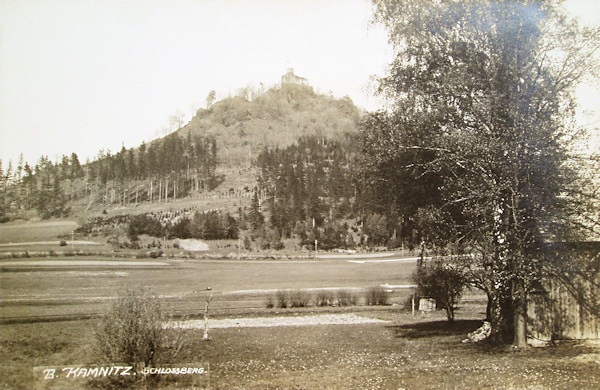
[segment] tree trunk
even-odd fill
[[[514,338],[513,345],[519,348],[523,348],[527,346],[526,331],[526,321],[524,313],[524,309],[521,304],[515,307],[514,332]]]
[[[513,287],[512,291],[514,306],[514,324],[513,345],[519,348],[523,348],[527,346],[526,331],[526,322],[525,309],[526,301],[524,295],[524,290],[521,283],[513,281]]]

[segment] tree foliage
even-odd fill
[[[141,364],[145,367],[156,367],[162,364],[174,364],[184,344],[183,334],[166,328],[165,323],[171,318],[166,309],[158,297],[150,289],[139,287],[131,287],[120,292],[118,297],[112,302],[108,309],[101,317],[95,327],[95,348],[99,358],[105,363],[113,364],[118,362],[133,366]],[[130,376],[107,377],[103,382],[95,383],[102,388],[136,388],[135,384],[143,379]]]
[[[330,222],[351,215],[354,194],[353,175],[353,165],[357,152],[352,142],[353,136],[348,135],[339,141],[313,136],[300,138],[297,143],[284,149],[266,149],[259,155],[257,163],[260,169],[258,179],[259,187],[268,197],[267,203],[271,214],[270,224],[282,236],[289,237],[298,223],[314,219],[316,226],[323,226],[326,220]]]
[[[599,45],[598,31],[582,29],[565,15],[554,1],[527,1],[501,2],[483,0],[423,2],[415,0],[395,1],[375,1],[375,18],[387,28],[396,55],[386,75],[380,79],[379,92],[389,97],[393,107],[391,111],[372,114],[364,121],[362,135],[363,155],[362,189],[381,202],[382,212],[394,209],[405,227],[403,234],[411,239],[421,241],[434,255],[451,249],[453,254],[470,254],[456,257],[467,263],[476,285],[488,292],[494,336],[513,333],[513,315],[522,316],[525,310],[525,294],[533,281],[540,278],[551,263],[544,255],[545,242],[578,239],[584,234],[580,216],[584,202],[572,156],[572,142],[579,132],[572,122],[575,107],[574,88],[584,77],[597,71],[592,55]]]
[[[433,261],[423,263],[422,265],[413,276],[415,284],[417,285],[420,296],[432,298],[435,300],[437,309],[441,309],[446,311],[448,321],[453,321],[456,307],[468,282],[468,280],[463,271],[452,264],[437,259]]]

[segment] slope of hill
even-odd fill
[[[188,133],[213,136],[217,139],[219,163],[226,167],[248,166],[265,147],[285,147],[290,145],[301,136],[312,135],[334,138],[343,133],[356,131],[360,115],[359,110],[348,97],[337,99],[315,93],[311,86],[288,83],[278,88],[271,88],[263,94],[250,100],[240,96],[225,99],[216,103],[207,109],[200,109],[192,120],[177,132],[183,136]]]
[[[122,150],[116,153],[102,152],[93,161],[81,166],[75,155],[56,163],[43,159],[34,167],[25,167],[23,176],[4,175],[8,178],[0,183],[4,201],[0,206],[0,215],[6,220],[32,217],[34,208],[40,217],[91,216],[114,208],[126,213],[137,213],[142,207],[156,210],[189,206],[190,201],[201,208],[235,209],[248,203],[257,178],[256,159],[265,148],[286,148],[301,137],[313,135],[334,139],[357,131],[361,113],[349,98],[338,99],[317,93],[305,83],[291,81],[257,94],[242,93],[215,103],[207,109],[199,109],[190,122],[173,133],[134,148]],[[49,204],[48,197],[56,200],[57,205]]]

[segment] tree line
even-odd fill
[[[0,191],[1,195],[0,210],[0,222],[6,222],[18,215],[22,210],[35,209],[40,217],[44,219],[52,217],[64,217],[70,212],[67,203],[72,196],[65,190],[72,181],[82,178],[85,173],[76,153],[72,153],[70,157],[64,156],[56,163],[52,163],[47,156],[42,156],[35,166],[31,166],[20,157],[17,167],[13,167],[11,160],[5,170],[0,158]]]
[[[218,185],[218,178],[216,174],[218,146],[214,137],[194,135],[189,132],[184,138],[175,133],[149,144],[142,143],[138,148],[122,149],[113,155],[110,151],[101,151],[95,159],[82,166],[76,153],[63,157],[54,163],[46,156],[42,156],[35,165],[31,166],[21,158],[16,168],[11,161],[5,169],[0,159],[0,221],[5,222],[15,218],[26,210],[35,209],[41,218],[64,217],[70,212],[67,206],[68,201],[84,198],[91,203],[129,203],[145,201],[163,201],[185,197],[191,190],[207,191]]]
[[[266,229],[263,233],[274,237],[287,238],[297,236],[302,244],[314,248],[315,239],[321,243],[321,249],[344,248],[363,246],[413,247],[418,244],[414,226],[408,222],[395,207],[399,192],[408,191],[412,186],[410,180],[387,181],[384,187],[374,187],[364,179],[370,172],[365,151],[360,148],[367,148],[367,132],[360,134],[347,134],[337,139],[314,136],[303,137],[287,148],[266,148],[257,158],[258,175],[257,179],[259,189],[266,197],[259,208],[257,199],[251,208],[254,215],[261,210],[264,215],[260,223],[254,225],[253,230]],[[387,171],[393,172],[397,170],[397,166],[390,164]],[[369,124],[368,119],[361,124],[365,129]],[[421,201],[427,192],[426,187],[423,191]]]

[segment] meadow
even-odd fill
[[[597,389],[600,379],[597,345],[574,342],[562,342],[544,349],[515,350],[509,347],[461,343],[466,334],[479,326],[478,313],[465,310],[460,319],[449,325],[438,313],[413,316],[406,312],[389,308],[360,314],[389,321],[385,324],[326,325],[286,327],[212,329],[210,342],[202,340],[202,329],[185,330],[186,347],[179,359],[181,363],[203,362],[210,366],[208,383],[196,388],[232,389],[482,389]],[[90,387],[84,378],[58,381],[46,380],[31,367],[48,366],[62,367],[97,364],[93,352],[93,320],[79,320],[56,323],[42,323],[1,325],[3,365],[0,380],[0,387],[16,389],[75,389]],[[177,382],[165,384],[163,388],[176,388]],[[294,315],[303,315],[300,309]]]
[[[468,293],[461,303],[454,323],[447,323],[442,312],[412,313],[410,302],[412,275],[416,266],[415,260],[388,253],[361,255],[328,254],[316,259],[181,259],[173,258],[139,259],[123,256],[65,256],[0,259],[0,275],[2,291],[0,333],[0,389],[69,389],[90,388],[95,384],[86,378],[45,380],[38,367],[94,366],[101,363],[95,350],[94,328],[99,316],[124,287],[149,286],[166,304],[169,311],[180,321],[202,319],[208,294],[207,287],[211,287],[210,317],[216,321],[229,320],[238,326],[210,329],[210,341],[203,340],[203,327],[172,330],[184,334],[185,346],[175,364],[208,364],[209,376],[196,383],[178,379],[159,383],[160,388],[269,389],[423,389],[482,388],[505,389],[539,388],[568,389],[597,389],[600,383],[600,344],[564,341],[547,348],[518,350],[484,344],[462,343],[467,334],[481,325],[485,310],[485,299],[475,292]],[[343,316],[380,322],[319,325],[257,327],[247,320],[266,318],[279,319],[288,323],[308,317]],[[285,308],[267,306],[268,298],[283,291],[302,291],[310,297],[307,307]],[[316,306],[315,296],[321,291],[336,291],[341,289],[355,295],[358,302],[349,306]],[[383,286],[390,292],[387,306],[366,306],[365,291],[374,286]],[[45,241],[57,238],[45,236],[38,225],[29,238]]]

